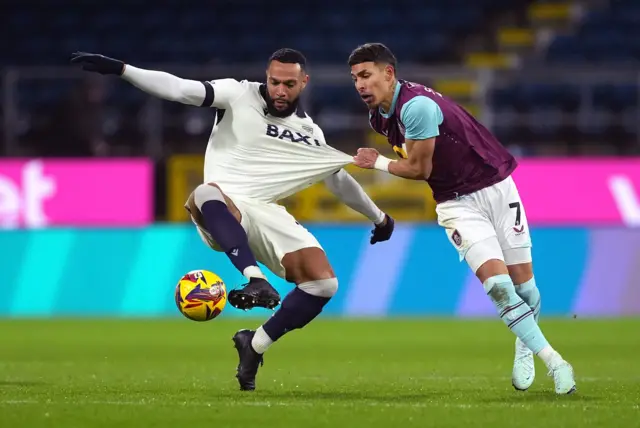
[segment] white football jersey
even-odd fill
[[[221,79],[208,82],[213,86],[213,107],[217,108],[216,123],[213,127],[206,151],[204,167],[204,181],[217,183],[228,196],[270,202],[275,202],[299,191],[325,178],[353,161],[353,157],[327,145],[322,130],[300,109],[289,117],[281,118],[267,114],[267,106],[264,96],[265,87],[259,83],[229,79]]]

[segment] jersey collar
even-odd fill
[[[400,93],[401,85],[399,81],[397,81],[391,105],[388,113],[385,113],[383,109],[379,106],[379,113],[385,118],[389,118],[393,113],[395,109],[396,103]]]

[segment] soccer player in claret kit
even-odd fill
[[[369,109],[370,127],[386,137],[400,159],[395,161],[385,157],[372,148],[360,148],[354,162],[362,168],[377,169],[405,179],[426,180],[432,189],[439,223],[445,230],[449,240],[479,279],[502,320],[517,337],[511,384],[518,390],[527,390],[535,380],[534,353],[543,360],[554,380],[556,394],[570,394],[576,389],[572,366],[548,343],[538,324],[540,309],[540,294],[533,275],[530,237],[525,210],[511,175],[517,165],[516,160],[484,126],[456,103],[424,85],[398,79],[396,75],[396,58],[384,44],[370,43],[358,47],[351,53],[348,62],[355,87]]]
[[[375,224],[370,243],[388,240],[393,232],[394,221],[374,204],[355,180],[341,168],[353,162],[352,157],[327,145],[322,131],[302,109],[298,99],[310,78],[306,73],[306,59],[299,51],[283,48],[273,54],[268,61],[266,83],[222,79],[210,81],[185,80],[164,72],[141,69],[101,55],[85,53],[75,53],[70,61],[81,65],[84,70],[119,76],[144,91],[157,97],[190,105],[215,108],[215,123],[207,146],[204,164],[204,182],[193,191],[185,205],[202,238],[212,249],[225,252],[233,264],[249,281],[243,287],[229,292],[228,302],[239,309],[258,307],[275,308],[280,302],[280,295],[267,281],[256,261],[262,262],[275,274],[296,285],[273,315],[257,331],[239,330],[233,338],[240,359],[236,376],[242,390],[255,390],[255,379],[265,351],[284,334],[303,327],[314,319],[337,291],[338,281],[325,253],[315,237],[276,202],[321,180],[345,204],[366,216]]]

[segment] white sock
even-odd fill
[[[542,360],[549,369],[553,369],[557,366],[564,361],[560,354],[556,351],[549,345],[544,348],[537,354]]]
[[[262,354],[274,343],[273,341],[264,330],[261,326],[256,331],[251,343],[253,348],[257,353]]]
[[[251,278],[256,277],[266,279],[265,275],[264,275],[261,270],[258,266],[252,265],[254,266],[249,266],[244,269],[243,274],[248,280],[251,280]]]

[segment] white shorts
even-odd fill
[[[283,257],[288,253],[311,247],[322,248],[318,241],[307,229],[297,222],[293,216],[287,212],[286,208],[278,204],[258,201],[252,201],[233,197],[232,200],[242,215],[241,224],[247,234],[250,247],[257,260],[268,268],[275,274],[284,279],[286,274],[281,262]],[[202,239],[208,246],[217,251],[222,251],[211,238],[206,230],[201,229],[192,218]]]
[[[507,265],[531,262],[530,249],[532,245],[524,207],[513,179],[509,177],[504,180],[489,187],[453,200],[442,202],[436,206],[438,224],[445,228],[447,236],[459,254],[460,260],[466,259],[474,272],[485,262],[492,259],[504,260]]]

